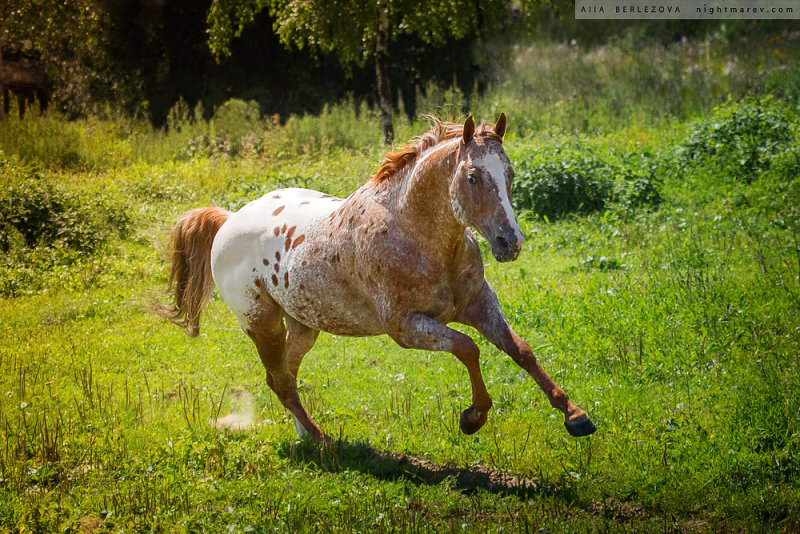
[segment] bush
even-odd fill
[[[84,198],[66,189],[63,185],[51,183],[45,176],[12,160],[5,159],[0,156],[0,235],[0,251],[7,253],[13,246],[29,248],[46,247],[65,247],[72,250],[91,253],[98,249],[108,239],[116,235],[123,236],[128,232],[129,218],[122,206],[108,197]]]
[[[729,102],[716,108],[711,116],[696,124],[690,134],[677,150],[678,163],[686,170],[702,166],[721,176],[731,176],[738,182],[750,183],[756,179],[759,173],[768,170],[772,158],[783,151],[786,145],[796,138],[792,127],[793,113],[785,106],[769,98],[759,99],[746,99],[739,102]]]
[[[566,142],[559,142],[549,147],[533,149],[514,159],[516,176],[513,187],[514,204],[517,209],[529,210],[552,219],[571,213],[587,213],[607,209],[612,203],[625,210],[631,210],[638,206],[660,202],[656,176],[657,161],[646,155],[619,154],[611,150],[605,151]]]

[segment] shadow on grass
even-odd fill
[[[323,447],[318,447],[309,440],[305,439],[299,442],[285,442],[279,449],[280,455],[306,467],[331,472],[339,472],[347,470],[356,470],[383,480],[406,480],[418,485],[437,485],[449,481],[453,488],[466,494],[474,493],[479,490],[526,499],[544,496],[572,500],[571,490],[525,477],[516,476],[485,467],[469,469],[448,465],[439,465],[424,459],[397,452],[380,451],[363,442],[351,443],[345,440],[338,440]]]

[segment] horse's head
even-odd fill
[[[524,240],[511,205],[511,184],[514,174],[511,163],[502,146],[502,140],[506,127],[506,117],[502,112],[492,131],[485,125],[476,136],[474,122],[471,116],[467,118],[464,125],[459,158],[450,188],[450,198],[454,216],[462,224],[476,228],[481,235],[490,242],[493,254],[497,260],[502,262],[515,260],[518,256]]]

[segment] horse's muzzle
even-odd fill
[[[519,255],[524,239],[520,231],[516,229],[506,226],[501,226],[496,234],[491,241],[492,252],[497,261],[502,262],[506,262],[516,260]]]

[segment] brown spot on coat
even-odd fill
[[[294,241],[291,248],[294,249],[298,247],[305,239],[305,235],[299,235]]]
[[[280,232],[280,228],[279,227],[275,227],[273,231],[274,235],[277,236],[278,236]]]
[[[287,238],[287,239],[284,246],[285,251],[288,251],[290,248],[292,244],[292,239],[288,237]]]
[[[287,237],[291,239],[297,227],[295,225],[288,230]]]
[[[269,260],[266,258],[265,258],[262,260],[264,265],[267,266],[269,265]]]
[[[284,224],[281,228],[281,233],[285,233],[287,229],[287,224]]]
[[[279,262],[278,264],[277,262],[274,266],[274,268],[277,274],[278,271],[279,273],[280,267]]]
[[[276,216],[282,212],[285,208],[285,206],[280,206],[271,214],[274,216]]]
[[[276,275],[274,273],[271,278],[273,285],[277,286],[278,284],[278,279]]]
[[[276,261],[278,261],[279,262],[281,258],[280,252],[278,250],[275,255],[276,257]]]
[[[287,290],[289,286],[289,274],[287,271],[284,275],[284,286]]]

